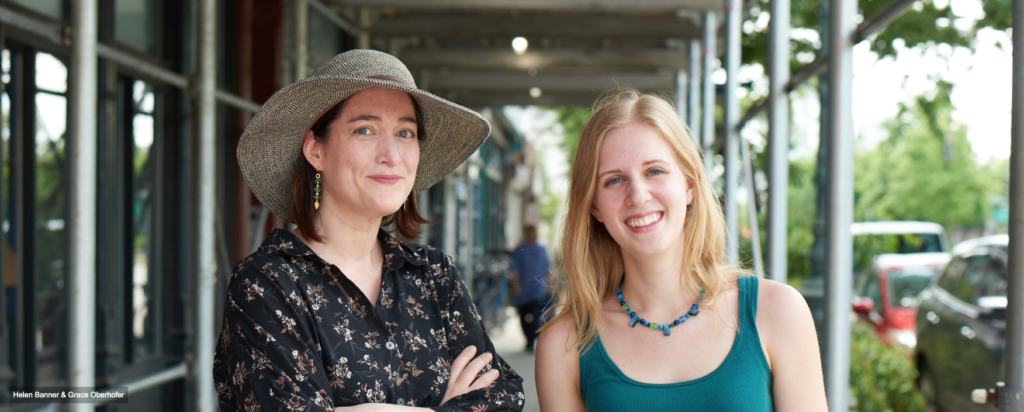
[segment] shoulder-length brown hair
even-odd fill
[[[291,214],[294,222],[304,237],[317,242],[324,242],[324,237],[315,223],[315,217],[319,211],[314,208],[314,180],[317,172],[304,156],[300,156],[299,162],[293,175],[292,184],[292,207]],[[436,223],[426,219],[419,213],[416,192],[412,191],[408,196],[406,202],[394,213],[383,218],[381,225],[385,227],[393,226],[393,231],[397,231],[402,237],[408,240],[415,240],[421,232],[421,224]],[[339,102],[323,113],[320,117],[310,128],[316,140],[325,144],[329,138],[331,126],[335,120],[341,117],[347,99]],[[421,111],[418,102],[410,96],[415,110],[417,127],[417,137],[421,140],[426,138]]]
[[[622,252],[603,224],[591,215],[598,170],[600,148],[608,131],[633,123],[642,123],[655,129],[667,142],[686,177],[693,182],[694,197],[686,212],[682,250],[684,269],[681,279],[684,289],[696,294],[702,285],[706,286],[709,299],[728,289],[732,281],[742,272],[726,264],[726,230],[722,211],[704,168],[700,152],[691,141],[689,130],[680,120],[672,105],[658,96],[641,93],[634,89],[615,89],[602,96],[595,105],[593,115],[584,128],[571,170],[566,220],[561,244],[564,262],[564,281],[560,286],[561,310],[545,329],[562,321],[572,321],[577,335],[572,347],[588,349],[595,340],[604,298],[613,294],[625,274]]]

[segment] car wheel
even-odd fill
[[[920,375],[918,379],[918,386],[925,403],[925,410],[928,412],[940,412],[941,410],[938,405],[937,398],[937,390],[934,378],[931,372],[925,367],[920,368]]]

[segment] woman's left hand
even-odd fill
[[[488,352],[475,357],[477,350],[476,346],[471,345],[466,347],[452,363],[450,369],[450,375],[448,387],[441,403],[442,406],[450,399],[475,390],[486,388],[492,385],[499,376],[498,370],[492,369],[481,375],[483,370],[493,358],[493,354]]]

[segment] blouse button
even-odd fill
[[[386,349],[390,350],[394,350],[395,349],[397,345],[393,342],[391,341],[387,341],[385,345]]]

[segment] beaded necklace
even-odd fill
[[[622,295],[622,282],[616,290],[617,296],[623,310],[630,315],[629,325],[634,328],[637,323],[648,327],[652,330],[662,330],[665,336],[670,336],[670,328],[681,324],[691,317],[697,316],[700,313],[699,306],[706,291],[706,287],[702,284],[700,293],[696,303],[692,305],[690,309],[687,313],[671,323],[667,324],[659,324],[642,319],[634,312],[633,312],[625,302]]]

